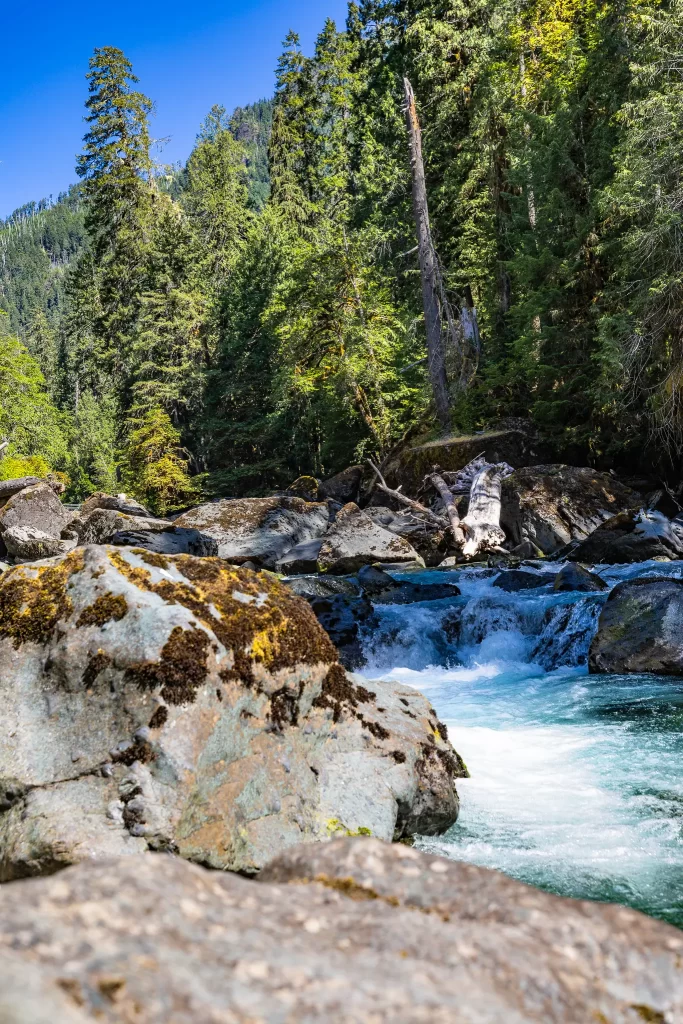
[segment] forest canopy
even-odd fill
[[[276,70],[275,97],[229,113],[218,103],[208,112],[184,167],[156,164],[149,149],[152,106],[124,53],[110,46],[95,50],[87,73],[86,132],[76,167],[79,182],[55,202],[28,204],[0,225],[0,430],[12,456],[67,474],[73,501],[96,489],[124,488],[164,513],[204,494],[261,494],[306,473],[322,477],[368,456],[381,459],[407,439],[438,434],[426,357],[424,316],[411,191],[411,166],[404,110],[404,78],[412,84],[420,121],[432,235],[446,307],[476,310],[481,345],[477,368],[464,388],[444,334],[451,430],[471,432],[520,417],[540,433],[557,458],[594,464],[679,470],[683,443],[683,188],[683,13],[680,2],[536,0],[524,5],[486,0],[367,0],[350,4],[345,28],[325,22],[311,55],[290,32]]]

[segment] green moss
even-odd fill
[[[172,630],[167,642],[162,649],[158,661],[139,663],[130,667],[126,670],[124,678],[145,689],[153,690],[160,688],[161,695],[168,704],[175,705],[190,703],[196,699],[196,691],[204,682],[208,673],[207,661],[210,644],[210,639],[206,632],[197,628],[185,630],[178,626]]]
[[[73,608],[71,600],[67,593],[67,586],[70,576],[84,569],[83,551],[77,550],[67,555],[59,564],[34,568],[27,566],[19,566],[3,574],[0,578],[0,637],[11,638],[16,649],[26,642],[47,643],[58,623],[71,615]]]
[[[666,1024],[666,1019],[664,1014],[645,1004],[632,1004],[631,1008],[640,1016],[642,1020],[648,1022],[648,1024]]]
[[[161,569],[168,570],[170,562],[166,556],[145,549],[137,548],[132,548],[132,553],[136,554],[139,558],[147,564]]]
[[[112,660],[103,650],[98,650],[98,652],[90,658],[82,677],[83,684],[89,688],[95,681],[99,674],[112,664]]]
[[[326,827],[328,835],[345,836],[349,837],[372,836],[372,831],[368,828],[362,826],[355,830],[349,830],[339,819],[333,818],[326,821]]]
[[[76,627],[84,627],[95,625],[100,627],[111,621],[119,621],[124,618],[128,610],[128,606],[124,596],[108,593],[99,597],[88,607],[82,611],[76,623]]]

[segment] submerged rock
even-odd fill
[[[510,593],[515,593],[520,591],[540,588],[552,582],[551,576],[529,572],[519,569],[509,569],[503,571],[493,583],[494,588]]]
[[[591,673],[653,673],[665,675],[683,675],[683,581],[663,578],[641,578],[620,583],[612,590],[600,616],[598,629],[590,648],[589,665]]]
[[[561,465],[542,465],[520,469],[503,481],[501,524],[515,547],[527,541],[545,554],[552,554],[571,542],[585,539],[603,522],[619,512],[641,505],[640,495],[615,479],[609,474],[590,469]]]
[[[0,888],[0,962],[11,972],[12,1024],[93,1024],[97,1021],[144,1024],[200,1024],[249,1021],[279,1022],[409,1024],[575,1024],[679,1021],[683,1008],[683,937],[678,930],[622,907],[563,899],[528,887],[497,872],[369,839],[340,839],[325,846],[292,848],[270,864],[255,881],[161,856],[85,862],[53,877]]]
[[[408,563],[420,561],[418,554],[408,541],[378,525],[355,504],[349,503],[341,509],[323,541],[318,559],[321,570],[339,575],[350,574],[367,565],[377,562]]]
[[[615,516],[603,524],[589,537],[566,555],[568,559],[585,563],[624,564],[657,558],[676,559],[683,557],[683,527],[671,522],[659,512],[629,511]]]
[[[592,573],[583,566],[576,563],[569,563],[562,568],[555,578],[553,589],[557,592],[597,592],[609,589],[608,584],[594,573]]]
[[[368,831],[387,840],[414,832],[437,833],[456,821],[458,805],[453,779],[464,772],[450,744],[435,731],[435,716],[427,701],[412,688],[384,682],[368,684],[345,675],[334,647],[307,605],[270,575],[232,567],[218,559],[167,557],[142,550],[92,546],[78,549],[66,557],[15,568],[0,576],[0,881],[50,872],[86,857],[168,850],[216,868],[254,872],[276,851],[296,842],[326,839],[337,828]]]
[[[327,504],[307,502],[297,497],[270,497],[219,501],[201,506],[182,515],[173,523],[177,527],[197,529],[217,540],[219,556],[237,564],[249,561],[265,568],[274,569],[278,561],[299,544],[320,539],[329,527],[329,512]]]

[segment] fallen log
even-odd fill
[[[441,529],[445,526],[444,520],[438,516],[430,509],[415,500],[408,497],[399,490],[388,487],[384,478],[379,468],[368,457],[367,462],[373,470],[377,478],[375,485],[381,491],[412,510],[418,512]]]
[[[463,555],[470,558],[486,550],[505,554],[502,545],[506,538],[500,525],[502,480],[507,473],[498,465],[489,465],[481,469],[474,478],[470,492],[468,513],[462,521],[462,526],[466,536],[462,549]]]
[[[427,477],[439,494],[444,505],[449,518],[451,528],[456,545],[463,547],[465,543],[465,535],[462,528],[460,519],[454,499],[453,494],[442,477],[439,474],[438,467],[434,467],[432,473]]]

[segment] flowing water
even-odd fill
[[[586,665],[588,650],[606,594],[553,593],[552,582],[559,566],[537,571],[548,583],[539,589],[509,594],[492,586],[498,572],[490,570],[435,571],[406,575],[412,582],[456,581],[462,592],[460,599],[405,606],[378,606],[381,628],[366,642],[367,678],[394,678],[425,692],[449,730],[450,739],[469,767],[471,779],[458,782],[462,814],[445,836],[418,840],[423,848],[499,870],[561,895],[622,902],[683,927],[683,679],[648,676],[589,676]],[[610,584],[640,575],[683,576],[683,564],[650,562],[628,567],[603,567],[599,574]]]

